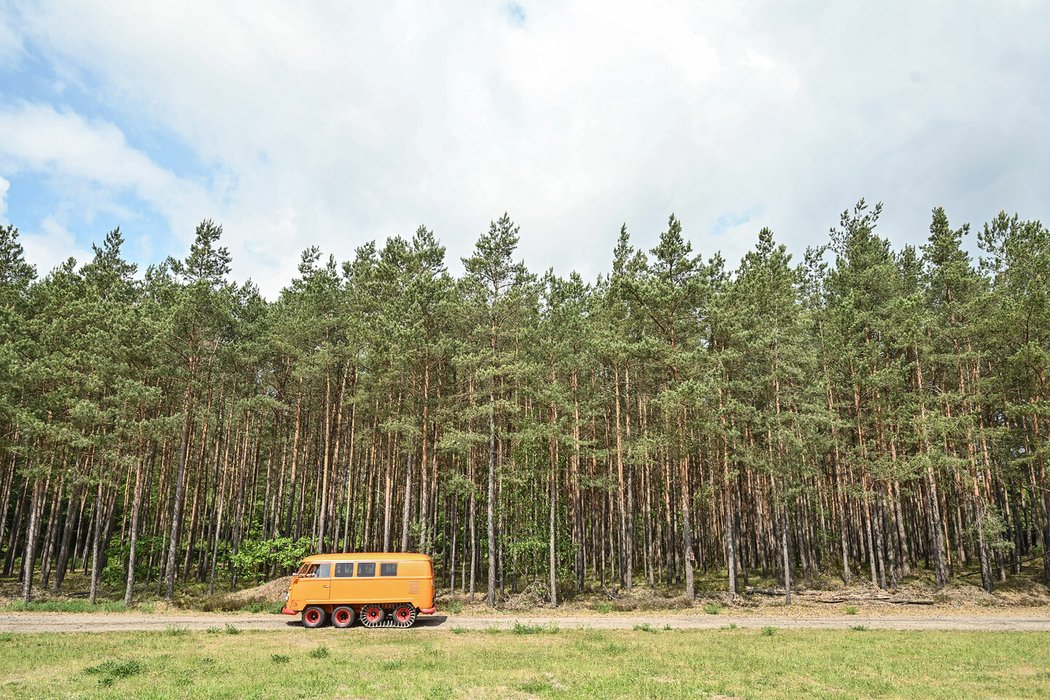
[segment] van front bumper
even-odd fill
[[[283,607],[281,613],[287,615],[297,615],[300,613],[287,607]]]
[[[436,611],[436,605],[435,607],[419,609],[419,613],[425,615],[433,615]]]

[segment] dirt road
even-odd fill
[[[471,617],[437,615],[420,619],[414,628],[422,631],[431,630],[511,628],[518,622],[541,626],[555,625],[561,629],[629,629],[646,625],[659,629],[667,625],[675,629],[715,629],[729,625],[747,628],[846,629],[860,625],[870,629],[915,630],[1016,631],[1050,631],[1050,617],[1019,614],[995,616],[955,616],[948,614],[937,616],[886,616],[842,615],[800,618],[787,616],[669,615],[621,615],[540,617],[536,616],[505,616]],[[190,614],[76,613],[0,613],[0,633],[50,633],[140,631],[163,631],[173,628],[203,630],[231,625],[242,630],[287,630],[302,629],[298,618],[280,615],[197,613]]]

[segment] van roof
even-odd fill
[[[304,558],[303,562],[334,561],[375,561],[379,562],[386,561],[430,561],[431,559],[428,555],[417,553],[336,553],[312,555]]]

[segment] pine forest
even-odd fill
[[[551,605],[593,589],[663,588],[691,598],[708,589],[734,597],[759,584],[789,597],[822,575],[890,591],[910,577],[925,576],[939,586],[966,574],[989,591],[1027,568],[1050,576],[1050,493],[1047,478],[1050,429],[1050,232],[1043,224],[1003,213],[972,231],[934,208],[925,244],[895,249],[877,227],[881,209],[861,201],[842,214],[822,247],[791,253],[765,228],[734,270],[718,252],[697,251],[673,214],[651,251],[634,245],[626,227],[609,233],[612,267],[594,279],[529,270],[518,258],[519,229],[506,214],[491,223],[453,275],[440,240],[428,228],[361,247],[343,263],[313,247],[303,252],[297,275],[273,300],[233,279],[220,225],[204,220],[186,256],[141,270],[124,257],[120,230],[109,232],[83,265],[72,260],[46,273],[27,265],[16,227],[0,227],[0,566],[28,601],[38,591],[59,591],[71,571],[90,582],[90,595],[177,597],[186,586],[224,592],[291,572],[305,553],[336,551],[421,551],[432,555],[440,588],[498,605],[505,596],[530,589]]]

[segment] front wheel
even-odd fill
[[[341,606],[334,609],[332,613],[332,625],[337,628],[348,628],[353,624],[354,618],[354,611],[349,607],[345,606]]]
[[[321,607],[315,606],[309,606],[302,611],[302,623],[304,627],[312,629],[317,628],[323,625],[326,617],[325,612]]]

